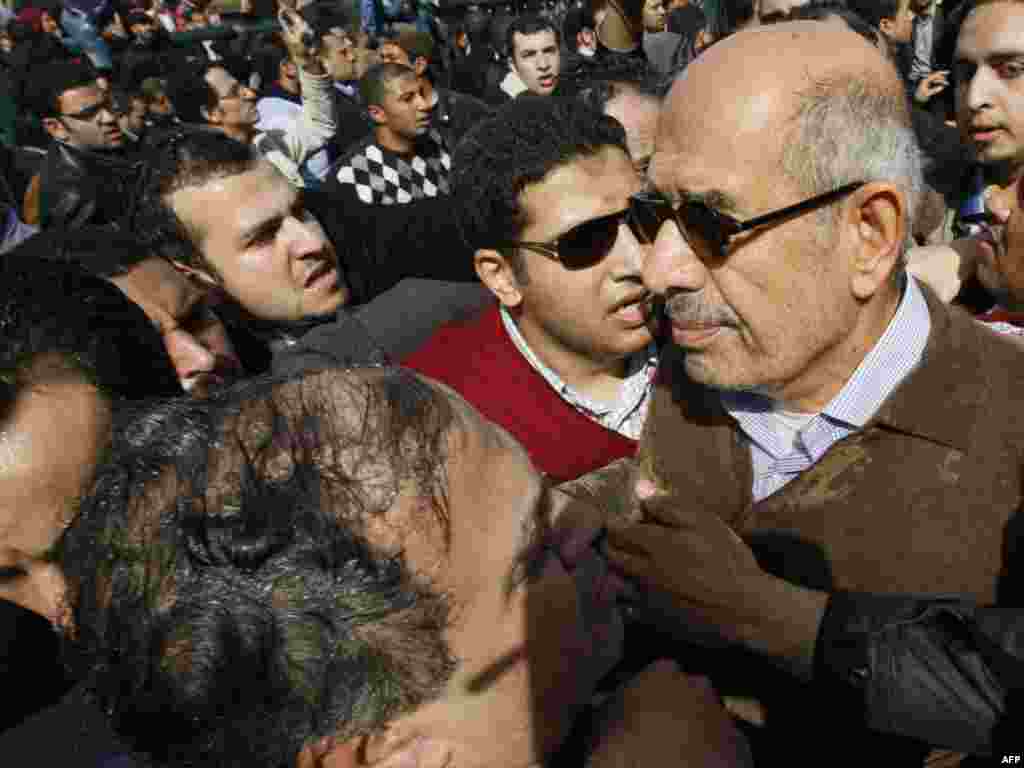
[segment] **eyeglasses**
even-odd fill
[[[92,121],[104,110],[116,116],[117,113],[110,98],[104,100],[84,109],[76,113],[61,113],[61,117],[67,117],[87,122]]]
[[[505,248],[524,248],[532,250],[561,263],[566,269],[575,270],[588,268],[600,262],[611,250],[617,239],[620,224],[625,223],[642,243],[654,242],[644,234],[635,215],[636,206],[631,199],[629,208],[610,214],[589,220],[574,227],[556,239],[548,242],[510,241],[503,244]]]
[[[714,258],[721,258],[732,237],[739,233],[782,221],[824,206],[840,199],[864,185],[866,181],[857,181],[794,204],[742,222],[695,200],[683,201],[677,208],[663,197],[641,194],[631,197],[631,206],[636,220],[647,242],[654,242],[661,227],[667,220],[673,220],[692,248],[699,244],[709,249]]]

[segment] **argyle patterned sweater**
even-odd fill
[[[433,130],[418,141],[413,155],[402,155],[380,146],[372,135],[349,150],[328,174],[343,192],[354,195],[360,202],[370,205],[396,205],[449,194],[449,175],[451,160],[440,134]]]

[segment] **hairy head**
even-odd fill
[[[191,187],[200,187],[214,180],[238,175],[255,169],[261,161],[258,151],[215,130],[193,128],[189,129],[175,129],[156,143],[149,152],[131,218],[131,228],[151,253],[217,275],[218,271],[203,258],[201,247],[205,233],[195,230],[180,219],[171,205],[170,198],[173,193]]]
[[[418,494],[424,511],[446,525],[445,439],[452,417],[444,395],[402,369],[328,370],[294,380],[256,379],[206,402],[173,401],[145,411],[116,435],[111,457],[62,542],[61,557],[76,604],[77,641],[69,641],[68,657],[129,746],[161,765],[290,766],[304,745],[328,735],[344,738],[367,733],[438,694],[453,668],[442,634],[448,623],[448,601],[412,576],[400,553],[372,545],[366,531],[379,523],[401,492]]]
[[[612,146],[626,149],[624,128],[616,121],[593,110],[579,100],[541,97],[524,94],[475,126],[462,139],[453,157],[452,195],[460,209],[458,217],[465,242],[473,250],[488,248],[499,249],[506,243],[518,239],[527,222],[520,196],[527,186],[541,181],[552,171],[580,157],[595,155],[605,147]]]
[[[405,78],[417,78],[414,70],[405,64],[386,62],[371,67],[360,80],[359,85],[360,94],[365,107],[382,105],[391,82]]]

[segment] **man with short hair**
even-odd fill
[[[309,157],[333,137],[337,127],[330,76],[319,58],[319,43],[304,20],[292,9],[285,7],[280,12],[282,32],[291,56],[298,66],[304,106],[299,117],[281,128],[259,132],[256,127],[260,119],[254,91],[242,83],[220,62],[199,61],[172,76],[168,84],[168,95],[178,118],[185,122],[208,125],[243,143],[251,143],[278,168],[294,186],[303,187],[310,184],[303,169]]]
[[[642,245],[633,228],[628,201],[642,187],[626,149],[626,136],[620,124],[577,101],[530,96],[504,106],[467,136],[456,156],[453,197],[467,242],[475,249],[474,262],[479,277],[499,302],[470,322],[444,328],[403,364],[448,384],[522,443],[539,469],[559,481],[572,479],[634,453],[648,407],[657,355],[647,323],[647,292],[641,283]]]
[[[118,124],[118,116],[108,95],[97,86],[95,70],[85,64],[70,62],[56,62],[43,67],[34,79],[36,90],[36,109],[52,142],[40,171],[40,225],[77,229],[87,224],[112,225],[120,217],[134,187],[137,170],[124,150],[125,138]]]
[[[678,629],[703,615],[701,607],[673,614],[659,601],[668,578],[703,578],[704,589],[729,592],[739,565],[728,556],[683,544],[686,519],[715,514],[734,529],[725,536],[744,535],[772,575],[810,588],[883,593],[957,593],[982,602],[1019,593],[1020,578],[1011,554],[1021,544],[1013,520],[1023,504],[1024,430],[1017,391],[1024,367],[1019,348],[945,305],[902,269],[906,235],[921,187],[920,161],[901,78],[884,55],[851,31],[814,22],[795,22],[738,33],[705,52],[674,85],[662,117],[648,177],[661,195],[641,203],[656,239],[642,270],[646,286],[663,298],[672,344],[665,349],[639,455],[642,481],[620,488],[629,497],[639,492],[657,525],[613,536],[619,569],[635,576],[641,562],[665,577],[641,580],[655,607]],[[880,742],[848,727],[858,721],[804,697],[814,692],[755,666],[742,672],[742,693],[758,696],[768,705],[765,764],[817,761],[820,747],[799,734],[843,744],[844,758],[856,765],[880,754],[894,764],[923,758],[924,744]],[[728,618],[717,622],[726,637],[776,660],[815,635],[793,630],[819,624],[825,602],[807,594],[793,603],[778,578],[757,598],[734,606]],[[814,651],[801,645],[796,675],[809,678]],[[677,537],[653,562],[651,536]]]
[[[470,128],[490,113],[490,107],[479,99],[436,85],[430,66],[434,49],[434,42],[429,33],[418,31],[414,29],[401,29],[395,37],[384,39],[380,45],[381,62],[402,64],[414,68],[422,91],[430,107],[431,115],[431,128],[442,136],[446,147],[453,149]]]
[[[61,558],[74,604],[74,667],[124,740],[155,765],[242,765],[253,768],[289,766],[316,744],[324,765],[496,768],[585,763],[586,749],[562,753],[575,719],[585,713],[596,685],[621,654],[622,624],[615,602],[619,586],[594,547],[598,528],[570,528],[560,516],[566,501],[531,465],[523,449],[446,388],[395,367],[323,371],[300,379],[249,381],[218,401],[169,403],[145,415],[165,429],[125,431],[65,539]],[[609,706],[591,720],[594,741],[616,736],[649,750],[652,739],[671,756],[695,765],[739,766],[746,756],[745,746],[707,684],[660,666],[661,696],[609,697]],[[669,715],[645,733],[628,725],[665,707]]]
[[[373,135],[350,149],[331,170],[325,189],[326,194],[366,205],[394,206],[448,194],[451,158],[441,135],[431,128],[431,106],[416,71],[402,64],[384,63],[372,67],[360,82],[361,97],[375,126]]]
[[[339,363],[349,358],[366,359],[368,331],[341,308],[360,304],[356,314],[408,277],[465,282],[475,280],[469,253],[458,245],[458,233],[445,198],[431,198],[401,207],[358,205],[359,213],[344,221],[333,198],[295,188],[251,146],[240,144],[218,132],[194,129],[182,131],[153,149],[152,168],[132,220],[132,228],[153,252],[167,259],[213,294],[220,314],[232,330],[250,335],[263,363],[251,365],[254,349],[242,355],[251,374],[267,369],[313,331],[329,326],[331,339],[321,348]],[[400,298],[389,315],[408,315],[405,330],[421,341],[464,303],[479,305],[481,290],[474,285],[464,301],[450,295],[442,300],[427,286],[422,286],[418,296]],[[439,255],[436,242],[453,244]],[[376,339],[387,350],[388,339]],[[378,209],[388,215],[375,218]],[[331,229],[327,236],[321,222]]]
[[[559,31],[550,21],[534,15],[520,15],[508,27],[506,33],[506,47],[512,68],[530,92],[539,95],[551,95],[558,85],[561,66],[560,39]]]

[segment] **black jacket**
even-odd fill
[[[51,145],[40,172],[40,214],[42,227],[58,226],[67,229],[77,229],[87,225],[106,226],[114,223],[125,214],[126,204],[134,196],[139,168],[134,154],[126,152],[100,152],[78,149],[55,140]]]
[[[982,607],[954,598],[854,594],[841,592],[831,595],[816,646],[815,681],[823,687],[824,701],[832,701],[848,711],[861,711],[865,725],[875,731],[912,737],[930,745],[973,754],[1021,753],[1024,742],[1024,609],[994,606]]]
[[[471,127],[491,114],[491,107],[481,100],[466,94],[435,86],[434,90],[439,97],[431,119],[431,126],[441,134],[449,151],[453,153],[459,141]]]

